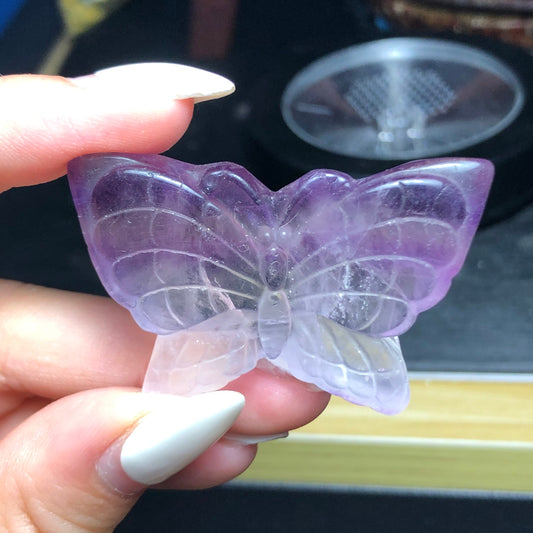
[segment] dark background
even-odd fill
[[[396,34],[394,29],[376,19],[368,4],[361,0],[331,2],[295,0],[288,2],[252,1],[239,3],[228,48],[222,52],[213,45],[208,28],[193,31],[193,3],[176,0],[131,0],[100,25],[79,38],[61,73],[71,77],[121,63],[145,61],[176,61],[204,67],[225,75],[236,83],[238,91],[232,97],[198,106],[189,132],[168,155],[194,163],[228,160],[240,163],[274,189],[298,177],[302,169],[286,164],[292,148],[302,150],[297,141],[275,152],[279,123],[276,103],[281,84],[311,59],[358,42]],[[409,369],[423,371],[451,371],[532,373],[533,301],[533,207],[527,205],[533,194],[532,171],[533,117],[528,106],[513,129],[516,151],[502,154],[502,143],[493,142],[468,155],[490,155],[498,164],[498,184],[491,198],[492,206],[505,205],[478,233],[466,263],[445,300],[434,309],[424,313],[401,341]],[[173,494],[148,493],[118,531],[327,531],[533,531],[530,519],[531,501],[507,496],[402,493],[325,488],[321,489],[229,486],[209,491]],[[8,191],[0,197],[0,243],[3,249],[0,276],[71,290],[104,293],[86,253],[65,178],[49,184]],[[36,72],[45,52],[61,32],[62,23],[53,0],[28,0],[0,38],[0,73]],[[501,48],[502,58],[515,57],[517,72],[530,92],[533,70],[524,52]],[[313,152],[312,159],[323,157],[324,166],[330,166],[327,154]],[[500,50],[500,44],[489,42],[487,48]]]

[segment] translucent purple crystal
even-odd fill
[[[227,162],[196,166],[157,155],[101,154],[82,156],[69,163],[69,181],[90,255],[108,293],[129,310],[142,328],[159,334],[143,389],[186,395],[217,389],[256,366],[261,358],[301,379],[348,400],[390,414],[404,409],[410,396],[407,375],[397,336],[407,330],[419,314],[444,298],[453,277],[461,267],[478,224],[492,180],[493,168],[489,161],[470,159],[435,159],[409,163],[359,181],[342,173],[328,170],[314,170],[279,191],[273,193],[242,167]]]

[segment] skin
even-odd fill
[[[155,338],[137,327],[128,312],[107,298],[66,292],[9,281],[0,281],[0,518],[0,531],[111,532],[133,505],[145,488],[140,485],[124,494],[101,479],[95,465],[111,444],[125,437],[138,420],[155,407],[139,390]],[[161,153],[178,141],[192,119],[193,105],[190,100],[174,101],[161,98],[123,98],[90,88],[80,88],[65,78],[40,76],[4,76],[0,80],[0,191],[55,179],[65,173],[68,160],[86,153],[112,151]],[[231,431],[244,436],[284,433],[309,422],[325,408],[329,396],[289,377],[256,369],[227,387],[245,393],[247,404]],[[256,447],[224,439],[161,486],[174,489],[211,487],[233,478],[247,468],[256,454]]]

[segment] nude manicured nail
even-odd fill
[[[170,63],[156,63],[140,63],[117,66],[97,71],[93,74],[70,79],[73,83],[81,87],[106,89],[110,92],[123,92],[124,96],[130,97],[141,96],[161,97],[176,100],[193,98],[196,103],[222,97],[233,93],[235,89],[234,83],[222,76],[205,70],[185,65]]]
[[[244,445],[251,445],[281,439],[287,438],[289,434],[288,432],[283,432],[283,433],[263,435],[253,435],[231,434],[226,435],[226,439],[237,442]]]
[[[190,397],[172,397],[167,405],[161,406],[141,418],[133,430],[124,441],[115,442],[104,454],[97,467],[101,477],[111,486],[120,492],[133,493],[145,486],[160,483],[184,468],[222,437],[230,428],[244,407],[245,400],[242,394],[232,391],[218,391]]]

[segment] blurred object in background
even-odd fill
[[[41,74],[46,74],[53,75],[58,74],[71,51],[76,38],[94,27],[106,19],[108,15],[128,1],[126,0],[57,0],[58,7],[64,24],[64,28],[62,33],[43,59],[38,71]]]
[[[460,150],[467,150],[500,133],[515,120],[522,110],[525,99],[525,92],[519,79],[509,67],[495,56],[475,47],[453,41],[423,38],[393,38],[374,41],[346,48],[313,62],[294,76],[283,93],[281,106],[283,119],[295,135],[311,145],[325,151],[353,158],[351,171],[357,164],[357,158],[385,161],[405,161],[422,157],[454,155]]]
[[[17,13],[24,3],[24,0],[3,0],[0,4],[0,36],[3,34],[4,30]]]
[[[464,34],[474,34],[497,38],[505,42],[526,48],[533,49],[533,2],[528,0],[373,0],[376,11],[392,25],[408,30],[449,31]]]
[[[231,47],[235,29],[238,6],[238,0],[194,0],[191,4],[190,35],[190,57],[196,60],[226,59]]]
[[[493,162],[497,170],[483,219],[483,225],[494,224],[512,215],[533,200],[533,183],[530,170],[533,155],[533,57],[524,49],[485,37],[454,35],[448,33],[437,38],[419,37],[393,37],[360,43],[314,59],[301,68],[295,62],[280,66],[280,73],[268,75],[256,87],[250,99],[250,130],[257,147],[257,157],[269,171],[262,170],[263,181],[273,190],[286,185],[286,176],[295,176],[316,168],[334,168],[357,178],[376,173],[411,159],[442,156],[486,158]]]

